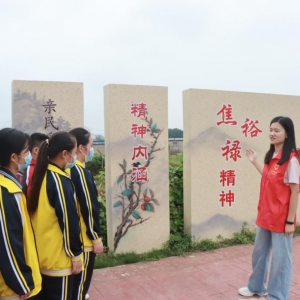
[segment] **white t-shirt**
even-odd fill
[[[300,170],[300,166],[297,158],[296,157],[292,157],[289,163],[286,171],[284,177],[284,183],[287,185],[294,183],[299,184]]]

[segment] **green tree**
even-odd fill
[[[105,160],[103,155],[99,154],[95,154],[95,155],[91,161],[86,163],[86,167],[93,175],[94,176],[98,175],[100,171],[103,171],[105,167]]]
[[[183,132],[182,130],[177,128],[172,128],[174,129],[168,129],[168,132],[169,138],[183,138]]]

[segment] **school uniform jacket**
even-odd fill
[[[27,209],[25,196],[22,192],[22,187],[13,174],[9,170],[0,167],[0,299],[19,299],[19,295],[23,295],[31,291],[33,296],[41,290],[41,278],[33,231]]]
[[[49,163],[45,176],[43,180],[40,192],[38,207],[32,218],[32,222],[36,236],[36,241],[40,265],[40,270],[42,274],[50,276],[58,277],[71,275],[72,261],[80,260],[80,255],[82,252],[82,244],[80,238],[80,230],[78,213],[76,205],[75,192],[74,187],[70,179],[69,175],[57,166]]]
[[[81,230],[84,248],[85,253],[93,250],[93,244],[99,243],[101,240],[101,233],[100,228],[99,213],[98,192],[92,174],[85,168],[81,162],[77,160],[76,165],[69,170],[71,177],[72,182],[74,183],[80,214],[80,218]]]

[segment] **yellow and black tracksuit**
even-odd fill
[[[92,276],[95,259],[95,255],[93,252],[93,244],[101,242],[101,237],[99,217],[99,213],[98,192],[92,174],[85,168],[81,162],[77,160],[76,165],[69,170],[72,182],[73,182],[75,187],[77,200],[78,202],[82,237],[84,249],[84,270],[79,274],[75,276],[74,281],[73,300],[83,300],[89,288]]]
[[[39,293],[41,289],[41,277],[39,267],[38,259],[33,232],[29,216],[27,211],[25,195],[22,192],[22,187],[14,175],[7,169],[0,167],[0,300],[9,300],[19,299],[19,295],[24,295],[32,290],[32,297]]]
[[[40,269],[43,279],[42,294],[46,300],[51,294],[51,299],[70,300],[73,288],[73,281],[74,277],[71,272],[72,266],[72,261],[81,260],[82,244],[80,237],[80,228],[76,202],[74,186],[71,181],[69,175],[57,166],[49,163],[40,191],[38,207],[35,213],[32,217],[32,222],[36,236],[36,241],[40,265]]]

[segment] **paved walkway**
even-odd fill
[[[150,262],[145,262],[110,268],[95,270],[90,290],[90,300],[100,300],[104,299],[111,300],[135,299],[144,300],[192,300],[221,299],[226,300],[231,299],[235,300],[244,298],[237,294],[237,288],[244,286],[247,282],[251,269],[251,256],[253,245],[242,245],[212,251],[196,253],[185,257],[172,257]],[[300,299],[300,237],[294,238],[293,251],[293,280],[290,297],[290,300]]]

